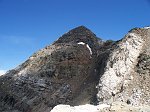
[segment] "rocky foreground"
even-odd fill
[[[47,46],[39,51],[35,53],[25,62],[14,69],[9,71],[4,75],[0,77],[0,112],[70,112],[130,112],[150,112],[149,108],[150,104],[150,53],[150,27],[139,28],[135,28],[129,31],[127,35],[122,39],[118,41],[103,41],[97,37],[97,36],[84,26],[81,26],[74,29],[63,35],[56,41],[51,45]],[[66,105],[59,105],[64,104]]]

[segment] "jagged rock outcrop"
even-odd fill
[[[137,108],[133,106],[150,105],[150,86],[149,82],[150,78],[149,74],[150,74],[150,27],[140,28],[135,28],[130,31],[124,38],[118,41],[103,41],[96,37],[97,36],[84,26],[80,26],[72,30],[65,34],[56,41],[51,45],[47,46],[34,54],[26,61],[15,69],[9,71],[4,75],[0,77],[0,112],[50,112],[51,110],[55,112],[57,109],[52,110],[54,106],[61,104],[65,104],[73,106],[82,105],[81,108],[87,108],[83,104],[100,104],[96,106],[88,105],[88,106],[94,109],[99,109],[105,106],[109,108],[94,111],[110,112],[111,108],[116,108],[120,111],[125,111],[118,109],[123,102],[124,108],[128,110],[130,106],[135,109],[144,108],[142,107]],[[74,110],[69,110],[75,112],[76,112],[74,109],[79,109],[81,107],[75,107],[66,106]],[[103,103],[107,105],[101,104]],[[119,102],[121,103],[114,103]]]
[[[117,47],[110,54],[106,64],[105,71],[100,80],[98,87],[98,95],[97,93],[100,102],[104,102],[111,103],[114,101],[122,101],[132,105],[139,106],[143,104],[150,105],[150,83],[149,85],[150,75],[149,62],[150,52],[149,47],[150,49],[149,41],[150,43],[150,28],[136,28],[129,31],[129,32],[124,38],[117,43]]]

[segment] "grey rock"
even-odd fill
[[[149,46],[150,38],[150,29],[140,28],[135,28],[130,31],[124,38],[117,43],[117,47],[110,53],[105,69],[104,73],[101,78],[100,76],[100,81],[98,87],[98,93],[97,95],[99,99],[99,102],[111,103],[115,101],[119,101],[128,102],[135,106],[139,106],[143,104],[148,105],[150,105],[150,99],[149,101],[150,93],[150,85],[147,80],[150,80],[149,72],[150,74],[149,63],[149,57],[150,57],[149,53],[150,53],[148,49],[149,49],[150,45]]]

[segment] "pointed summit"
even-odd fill
[[[68,32],[68,33],[79,34],[83,34],[81,35],[85,34],[88,34],[94,36],[96,36],[92,31],[84,26],[79,26],[75,28]]]
[[[77,27],[71,30],[67,33],[63,35],[61,35],[63,36],[59,38],[54,44],[61,43],[75,43],[82,42],[90,44],[96,42],[98,39],[94,33],[90,30],[84,26],[81,26]]]

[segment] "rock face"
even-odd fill
[[[4,75],[0,77],[0,112],[49,112],[52,110],[52,112],[62,112],[57,110],[57,107],[53,109],[57,105],[61,104],[65,104],[73,106],[80,105],[84,106],[75,107],[66,106],[64,107],[68,108],[86,109],[87,105],[83,105],[84,104],[100,104],[97,106],[88,105],[90,108],[96,109],[95,112],[104,106],[112,107],[111,105],[118,101],[128,106],[131,105],[135,106],[146,105],[150,105],[150,86],[149,82],[150,78],[149,74],[150,74],[150,27],[140,28],[135,28],[130,31],[122,40],[116,41],[103,41],[96,37],[97,36],[84,26],[80,26],[72,30],[65,34],[56,41],[51,45],[47,46],[39,51],[35,53],[26,61],[15,69],[9,71]],[[77,112],[73,109],[72,112]],[[105,105],[100,103],[105,103]],[[107,111],[111,109],[106,109]]]
[[[125,36],[125,37],[117,43],[117,47],[110,53],[105,69],[105,71],[100,80],[98,87],[98,92],[97,96],[98,96],[100,102],[104,102],[111,103],[114,101],[122,101],[137,106],[139,106],[143,104],[150,105],[150,85],[148,80],[150,80],[150,71],[149,67],[150,47],[149,43],[150,41],[150,29],[144,28],[136,28],[132,30]]]

